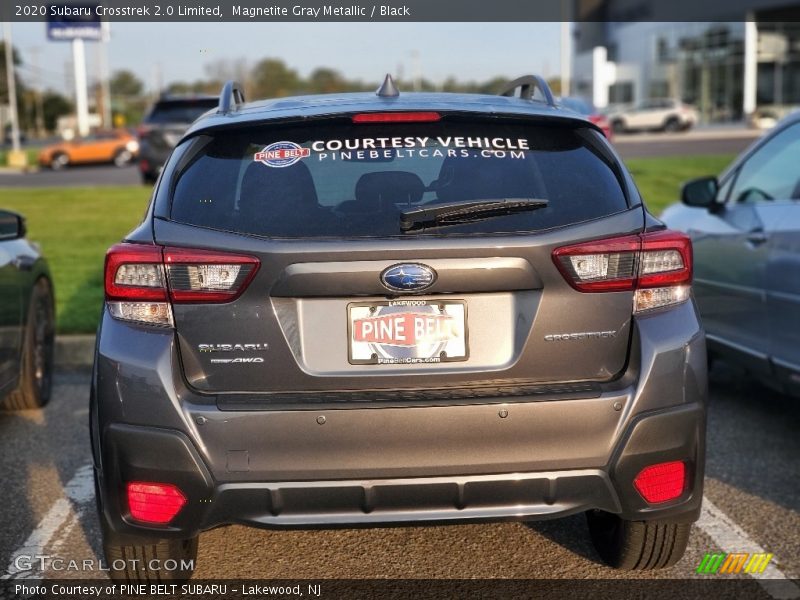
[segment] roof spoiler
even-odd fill
[[[245,103],[245,99],[243,87],[240,83],[230,80],[225,83],[221,91],[219,98],[218,112],[224,115],[238,108]]]
[[[510,82],[497,93],[501,96],[514,97],[517,95],[517,89],[520,89],[519,97],[528,100],[533,100],[534,94],[537,88],[544,98],[545,103],[549,106],[555,108],[556,104],[551,90],[544,78],[538,75],[527,75],[518,78]]]

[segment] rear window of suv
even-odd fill
[[[192,123],[203,114],[209,110],[218,106],[218,99],[211,99],[200,98],[196,99],[188,99],[165,101],[158,101],[144,120],[149,124]]]
[[[617,166],[607,152],[599,133],[588,128],[540,124],[463,122],[355,124],[340,121],[307,126],[272,127],[258,126],[219,132],[190,139],[180,161],[185,164],[172,186],[171,219],[182,223],[257,236],[299,238],[316,237],[354,237],[510,233],[538,231],[610,215],[628,209]],[[547,205],[535,210],[403,232],[399,223],[404,212],[461,202],[499,199],[547,200]]]

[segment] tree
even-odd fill
[[[312,93],[330,93],[348,91],[350,86],[343,76],[337,71],[333,69],[321,67],[314,70],[309,77],[307,85],[307,90]]]
[[[273,98],[303,93],[332,93],[376,90],[382,81],[365,81],[348,78],[338,70],[328,67],[319,67],[313,70],[307,78],[302,77],[282,60],[275,58],[264,58],[251,68],[245,58],[233,59],[217,59],[206,64],[204,68],[208,79],[191,82],[172,82],[167,88],[170,93],[218,93],[224,81],[233,79],[245,85],[247,99]],[[467,93],[495,94],[511,80],[499,75],[484,81],[460,81],[451,76],[439,84],[424,78],[417,82],[421,91],[437,91]],[[402,65],[397,68],[398,75],[394,80],[401,92],[414,90],[414,80],[402,77]]]
[[[554,96],[561,96],[561,81],[560,77],[554,77],[547,80],[547,82]]]
[[[144,87],[143,83],[133,72],[126,70],[117,70],[112,76],[109,83],[112,96],[120,96],[128,98],[138,98],[142,94]]]
[[[115,124],[121,122],[127,125],[138,123],[144,114],[148,101],[144,94],[144,83],[133,72],[126,70],[117,70],[112,75],[109,82],[113,120]]]
[[[234,80],[244,85],[249,82],[250,66],[248,60],[241,57],[236,59],[218,59],[206,64],[203,69],[210,80],[205,82],[207,85],[203,88],[213,87],[213,93],[219,93],[223,83],[229,80]],[[195,82],[195,87],[200,82]]]
[[[66,97],[52,90],[49,90],[44,93],[42,100],[45,128],[49,131],[55,130],[58,117],[69,114],[73,111],[73,105]]]
[[[487,94],[496,94],[507,85],[511,81],[505,77],[496,77],[477,86],[477,92]]]
[[[26,103],[26,101],[30,95],[26,87],[20,77],[19,70],[15,69],[15,73],[18,123],[21,131],[23,131],[29,128],[33,124],[29,116],[30,112]],[[6,70],[5,44],[0,43],[0,105],[10,105],[9,99],[8,80]],[[17,67],[22,65],[22,61],[18,50],[14,47],[12,50],[13,64]],[[10,128],[10,123],[2,123],[5,127]]]
[[[256,64],[251,73],[251,79],[254,98],[270,98],[290,95],[302,92],[304,87],[303,83],[296,71],[287,67],[282,60],[267,58]]]
[[[215,80],[197,80],[193,82],[173,82],[168,85],[166,93],[179,95],[194,94],[202,94],[215,95],[219,93],[223,84],[219,81]]]
[[[8,102],[8,80],[6,72],[6,67],[5,44],[0,43],[0,102],[7,104]],[[13,63],[15,67],[23,65],[19,53],[19,52],[16,48],[12,48]],[[19,77],[19,72],[15,69],[15,76],[18,95],[24,86]]]

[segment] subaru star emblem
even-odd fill
[[[421,264],[406,263],[392,266],[385,270],[381,275],[381,281],[386,288],[393,291],[420,291],[429,288],[436,280],[436,272],[431,268]]]

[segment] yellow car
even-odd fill
[[[120,167],[130,164],[137,156],[139,149],[139,144],[135,137],[124,130],[98,131],[86,137],[64,141],[45,147],[40,153],[38,159],[40,166],[49,167],[55,170],[62,169],[70,165],[97,163],[112,163]]]

